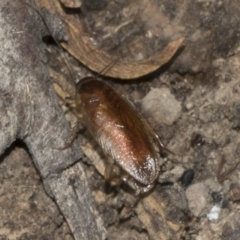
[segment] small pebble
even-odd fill
[[[212,198],[214,203],[220,203],[222,200],[223,199],[221,194],[218,192],[212,192],[211,195]]]
[[[214,206],[213,206],[209,213],[208,215],[207,213],[207,217],[209,221],[211,221],[218,220],[221,209],[221,207],[216,205]]]
[[[193,169],[190,169],[186,170],[183,174],[181,178],[182,185],[186,187],[187,187],[191,184],[194,177],[194,173],[195,174]]]
[[[179,166],[177,166],[172,169],[173,170],[167,171],[159,175],[158,182],[161,183],[171,182],[173,183],[179,180],[183,174],[184,170],[183,167]]]
[[[142,103],[143,111],[150,115],[158,124],[162,125],[166,125],[170,126],[171,125],[181,116],[182,110],[180,102],[176,100],[174,96],[170,91],[168,88],[164,87],[160,88],[155,88],[153,89],[143,98]]]
[[[190,144],[193,149],[195,146],[201,146],[205,144],[205,139],[201,134],[194,132],[193,132],[191,137]]]
[[[221,208],[227,208],[229,203],[229,199],[225,198],[224,197],[221,203]]]
[[[189,204],[189,208],[193,215],[199,217],[204,215],[203,210],[205,210],[207,206],[208,200],[208,190],[205,185],[204,183],[197,183],[190,185],[186,190],[186,196]]]
[[[240,199],[240,185],[236,183],[232,183],[230,186],[229,196],[230,200],[234,201],[232,202],[239,201]]]
[[[185,107],[187,110],[191,110],[194,106],[195,105],[191,102],[187,102],[186,104],[185,102]]]

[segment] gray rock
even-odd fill
[[[168,88],[164,87],[162,88],[155,88],[153,89],[143,98],[142,103],[143,111],[150,115],[158,124],[163,125],[172,125],[180,116],[182,112],[181,104],[175,99],[174,95],[170,92]]]
[[[188,202],[190,211],[196,216],[198,217],[203,215],[204,214],[205,214],[204,210],[206,210],[206,208],[208,201],[208,190],[206,186],[202,183],[197,183],[189,186],[186,191],[186,195]]]

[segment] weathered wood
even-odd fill
[[[56,95],[53,86],[49,79],[48,70],[46,64],[46,58],[42,42],[41,30],[44,26],[38,13],[26,4],[34,5],[33,1],[24,1],[2,0],[0,3],[0,54],[1,58],[0,69],[0,79],[1,83],[0,94],[0,124],[1,128],[0,135],[0,155],[17,139],[22,139],[26,144],[31,154],[33,160],[42,178],[48,193],[55,200],[67,221],[76,239],[105,239],[106,233],[95,207],[81,164],[74,164],[82,157],[82,152],[74,143],[73,147],[63,151],[53,150],[53,147],[58,147],[63,145],[70,136],[70,129],[62,111],[59,107]],[[74,174],[75,182],[74,189],[70,184],[69,180]]]

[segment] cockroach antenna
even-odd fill
[[[67,68],[71,78],[73,79],[76,84],[82,80],[76,80],[77,78],[75,74],[74,76],[74,72],[69,63],[69,60],[67,55],[65,54],[64,49],[55,36],[56,34],[52,31],[54,30],[50,29],[49,25],[46,20],[46,16],[50,14],[51,13],[47,12],[47,9],[43,8],[43,11],[40,12],[37,8],[27,3],[25,4],[27,5],[37,12],[39,16],[40,16],[43,23],[50,36],[51,36],[53,40],[58,47],[58,48],[62,50],[61,52],[60,50],[60,56],[63,60],[66,65]],[[96,73],[95,78],[99,78],[101,76],[99,75],[104,75],[104,73],[107,73],[119,60],[119,58],[117,57],[108,63],[101,71]],[[62,40],[66,42],[68,41],[68,38],[66,36],[66,34],[62,34],[60,40]],[[65,21],[61,19],[63,22]]]
[[[50,14],[54,15],[52,14],[54,13],[47,12],[49,11],[45,8],[42,8],[42,11],[39,11],[36,7],[31,5],[32,4],[24,3],[36,12],[40,17],[45,27],[45,28],[59,49],[63,50],[59,52],[61,57],[66,65],[67,68],[70,75],[72,79],[76,79],[76,77],[74,74],[74,72],[69,63],[69,60],[67,55],[65,54],[64,49],[59,42],[55,36],[56,35],[54,31],[51,29],[50,28],[46,20],[46,16]],[[68,40],[67,36],[66,38],[66,33],[62,33],[60,34],[59,35],[59,39],[64,41],[67,42]],[[55,16],[55,17],[59,20],[59,17]],[[61,31],[64,32],[63,28]],[[60,20],[64,22],[62,19]],[[74,82],[76,82],[75,80]]]

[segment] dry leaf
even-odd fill
[[[138,78],[142,76],[146,75],[158,69],[169,61],[173,56],[182,44],[184,41],[184,37],[168,44],[163,51],[155,55],[141,61],[133,62],[127,62],[120,60],[115,63],[104,75],[115,78],[124,79],[131,79]],[[65,49],[69,51],[69,53],[85,65],[92,70],[96,72],[100,72],[113,61],[113,57],[108,54],[100,49],[95,48],[91,46],[89,38],[83,37],[83,33],[81,32],[81,28],[75,25],[75,23],[67,20],[67,24],[69,28],[69,41],[67,44],[65,43],[62,44]]]
[[[50,10],[56,12],[62,16],[62,18],[66,23],[68,30],[68,36],[69,40],[68,43],[62,43],[62,46],[73,56],[82,63],[92,70],[98,73],[100,72],[113,61],[114,57],[105,52],[101,49],[94,47],[91,43],[91,39],[83,30],[81,23],[76,23],[75,19],[71,17],[64,13],[60,5],[57,1],[50,1],[42,0],[38,0],[38,4],[41,6],[44,6]],[[184,38],[181,38],[172,42],[171,42],[165,47],[163,51],[143,60],[139,61],[135,61],[128,62],[120,60],[115,63],[104,75],[115,78],[124,79],[133,79],[141,77],[150,73],[158,69],[169,61],[184,42]]]

